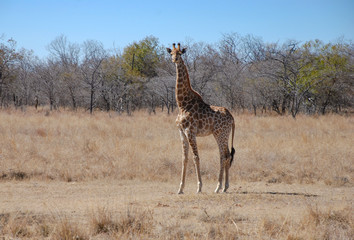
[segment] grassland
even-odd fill
[[[236,123],[235,146],[236,150],[235,161],[230,171],[230,188],[228,194],[213,194],[218,172],[218,151],[213,137],[198,138],[203,183],[203,194],[196,194],[197,183],[192,160],[188,164],[187,184],[184,196],[177,195],[181,164],[181,146],[178,132],[174,122],[176,116],[163,113],[152,115],[142,112],[127,116],[113,113],[97,112],[92,116],[83,111],[37,111],[30,109],[24,112],[8,109],[0,112],[0,238],[94,239],[138,238],[145,239],[353,239],[354,233],[353,209],[354,189],[353,179],[354,165],[354,118],[335,115],[310,117],[300,116],[295,120],[290,117],[235,115]]]

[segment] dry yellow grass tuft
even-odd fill
[[[127,212],[118,216],[114,216],[110,210],[105,207],[99,207],[96,212],[95,211],[91,217],[91,232],[93,236],[99,235],[101,234],[105,235],[109,235],[114,238],[140,238],[144,236],[148,237],[147,236],[152,233],[153,225],[153,214],[149,211],[140,211],[129,209],[128,208]]]

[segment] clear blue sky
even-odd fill
[[[153,35],[159,39],[161,44],[168,45],[172,43],[192,39],[197,42],[215,43],[221,39],[222,34],[236,32],[242,35],[251,34],[261,38],[266,42],[285,41],[289,39],[304,41],[319,39],[325,42],[334,41],[342,36],[347,40],[354,40],[354,0],[232,0],[199,0],[183,0],[179,1],[155,0],[123,0],[28,0],[0,0],[0,34],[4,35],[6,39],[11,38],[17,41],[19,48],[33,49],[36,55],[43,57],[47,56],[46,46],[59,35],[64,34],[70,42],[81,43],[90,38],[102,42],[107,49],[114,48],[122,49],[129,44],[142,39],[147,36]]]

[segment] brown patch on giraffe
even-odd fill
[[[198,128],[202,129],[200,128],[203,128],[203,121],[201,120],[199,120],[198,127]]]

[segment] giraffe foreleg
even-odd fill
[[[182,130],[180,130],[180,134],[182,142],[182,150],[183,154],[182,159],[182,168],[181,179],[180,188],[179,186],[178,194],[183,194],[183,191],[185,184],[186,171],[188,160],[189,145],[188,140],[186,136]]]
[[[200,170],[200,161],[197,147],[196,136],[190,133],[187,134],[187,135],[189,143],[190,147],[191,146],[193,154],[193,158],[195,166],[197,178],[198,180],[198,186],[197,193],[200,193],[202,188],[202,182]]]

